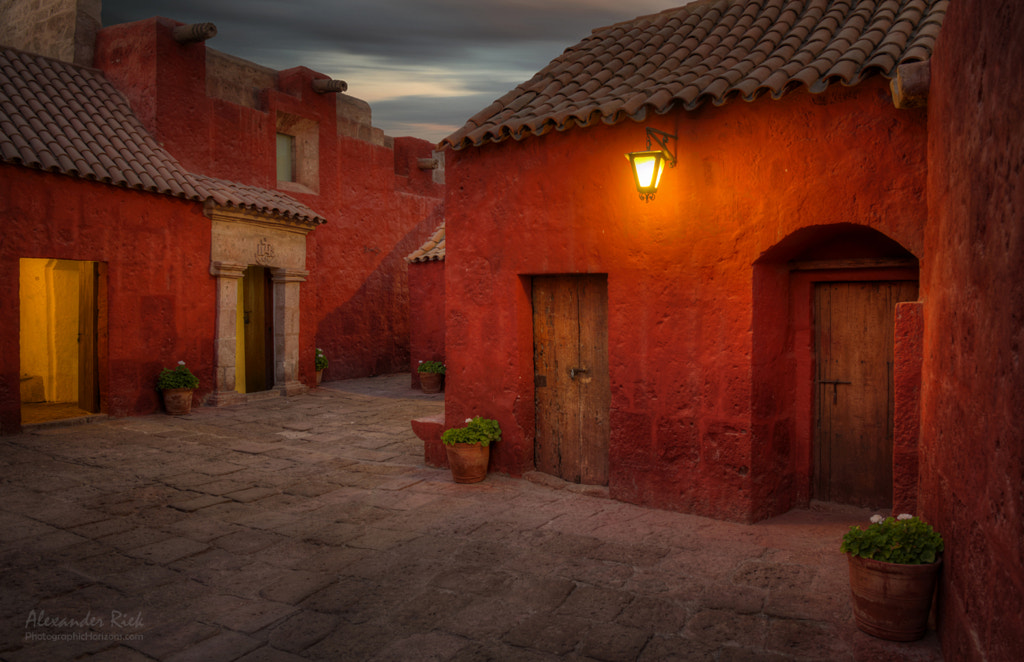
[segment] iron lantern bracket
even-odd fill
[[[647,150],[650,151],[652,147],[652,139],[666,156],[666,162],[669,168],[675,167],[677,160],[674,150],[669,148],[668,141],[677,141],[677,136],[649,127],[646,130],[646,136]]]

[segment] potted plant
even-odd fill
[[[500,440],[501,436],[500,426],[496,420],[476,417],[466,419],[465,427],[445,429],[440,438],[445,445],[447,456],[454,481],[458,483],[473,483],[482,481],[486,477],[490,444]]]
[[[315,359],[316,381],[317,386],[321,383],[323,372],[328,366],[329,362],[325,354],[321,348],[316,348]]]
[[[844,536],[840,549],[848,555],[853,610],[858,628],[871,635],[893,641],[915,641],[925,635],[942,552],[944,548],[942,537],[929,524],[909,514],[902,514],[897,517],[872,516],[871,525],[865,529],[854,526]]]
[[[177,367],[173,370],[164,368],[158,376],[157,383],[157,388],[162,392],[167,414],[178,415],[190,414],[193,391],[199,386],[199,380],[186,366],[184,361],[179,361]]]
[[[437,393],[442,390],[443,380],[446,370],[444,363],[437,361],[419,361],[418,370],[421,387],[424,393]]]

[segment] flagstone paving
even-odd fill
[[[942,660],[934,631],[922,641],[905,645],[879,641],[856,630],[850,613],[845,558],[836,550],[843,531],[871,514],[858,510],[819,506],[749,526],[627,505],[537,474],[520,479],[492,474],[479,485],[455,485],[447,471],[424,467],[422,443],[411,431],[410,420],[443,412],[443,396],[411,391],[407,374],[325,384],[309,394],[218,409],[200,407],[184,418],[160,415],[40,428],[0,439],[1,605],[3,616],[0,659],[129,661],[452,660],[715,660],[902,660]]]

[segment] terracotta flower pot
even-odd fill
[[[421,372],[419,375],[421,387],[424,393],[438,393],[442,390],[443,375],[439,373]]]
[[[894,564],[848,555],[853,611],[858,628],[873,636],[892,641],[914,641],[923,637],[927,630],[930,609],[941,559],[931,564]]]
[[[316,370],[316,385],[320,385],[322,381],[323,371],[321,368],[320,370]]]
[[[164,389],[163,394],[164,403],[167,413],[173,415],[185,415],[190,413],[192,401],[193,389]]]
[[[455,443],[445,445],[447,455],[453,478],[456,483],[474,483],[482,481],[486,477],[489,458],[489,447],[478,444]]]

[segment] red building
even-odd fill
[[[816,499],[892,507],[894,484],[913,492],[914,466],[893,466],[892,455],[916,454],[916,430],[891,431],[893,406],[915,406],[917,386],[901,375],[890,388],[894,325],[907,329],[895,351],[898,361],[921,356],[920,338],[911,331],[921,309],[917,302],[918,284],[926,221],[927,110],[899,107],[916,92],[897,83],[895,104],[889,79],[901,81],[924,67],[941,24],[945,3],[894,13],[864,2],[803,13],[778,0],[770,3],[704,2],[600,29],[443,141],[450,148],[447,197],[448,422],[479,413],[499,418],[504,434],[492,468],[516,474],[535,468],[577,482],[607,484],[614,499],[729,519],[755,521]],[[654,200],[639,197],[624,154],[648,149],[661,140],[677,163],[665,173]]]
[[[86,411],[122,416],[157,409],[156,374],[183,359],[200,380],[198,398],[210,405],[237,402],[255,393],[298,393],[313,382],[315,347],[323,348],[329,359],[328,380],[406,370],[409,362],[407,255],[430,236],[442,218],[443,171],[428,142],[412,138],[391,139],[372,127],[368,105],[344,94],[345,84],[303,67],[277,72],[207,48],[216,28],[209,24],[186,26],[163,17],[99,30],[98,3],[68,1],[55,8],[16,2],[5,7],[0,49],[0,266],[5,318],[0,324],[0,421],[3,433],[19,430],[24,402],[73,403]]]
[[[412,388],[420,388],[418,371],[419,363],[426,361],[445,361],[445,284],[444,280],[445,228],[443,222],[425,243],[407,257],[409,268],[410,310],[409,308],[411,357],[410,366]]]
[[[504,437],[491,451],[491,469],[516,475],[536,469],[571,481],[606,485],[613,499],[750,523],[818,500],[918,512],[941,530],[947,541],[939,630],[949,659],[1014,659],[1024,643],[1024,502],[1021,454],[1024,381],[1018,359],[1024,306],[1020,209],[1024,207],[1024,94],[1020,83],[1024,13],[1014,2],[810,2],[700,2],[597,30],[441,143],[448,149],[446,220],[446,422],[451,427],[476,414],[499,419]],[[672,158],[653,200],[640,199],[624,154],[652,149]]]

